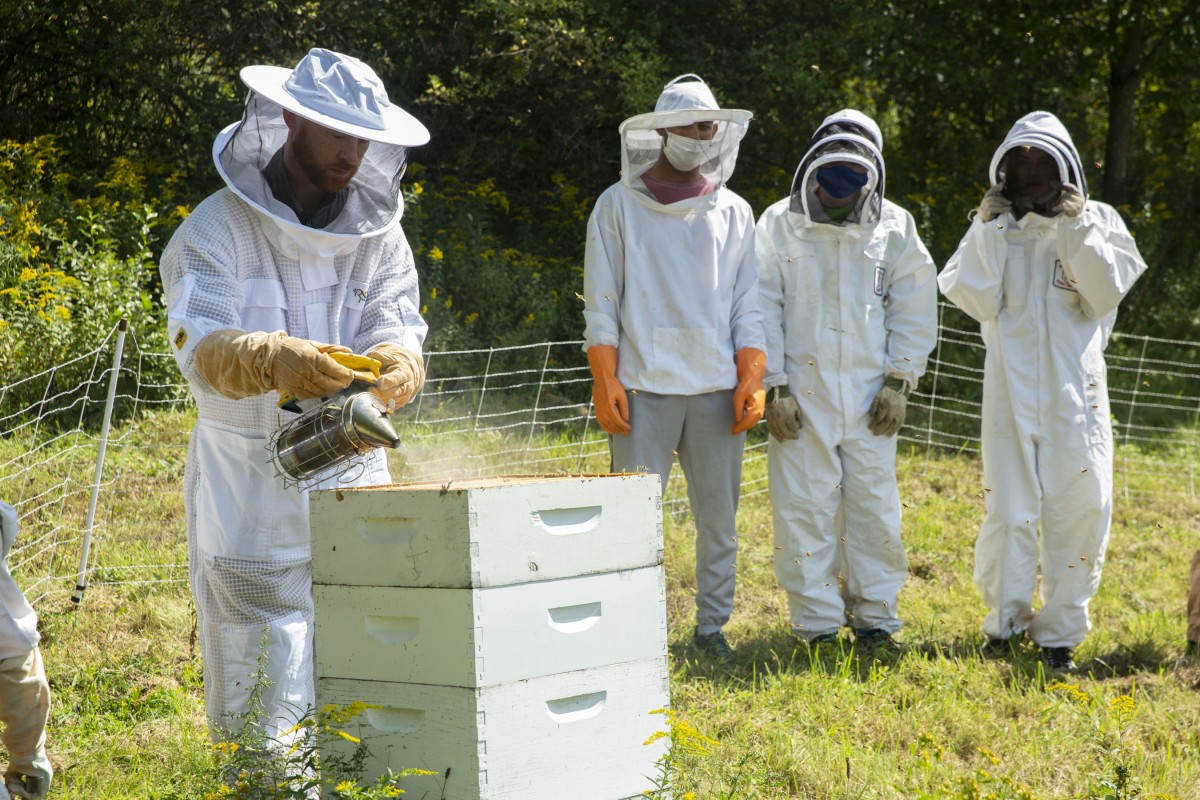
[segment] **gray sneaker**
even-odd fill
[[[697,649],[706,655],[720,666],[725,668],[732,667],[735,662],[735,657],[732,649],[720,630],[710,634],[700,635],[697,627],[693,635],[693,642]]]

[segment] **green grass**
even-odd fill
[[[1093,630],[1076,654],[1084,670],[1068,687],[1047,686],[1032,648],[1024,647],[1009,661],[980,656],[982,607],[971,580],[972,544],[984,507],[978,461],[909,450],[900,457],[901,493],[910,578],[900,598],[902,654],[878,657],[856,651],[848,642],[810,654],[788,638],[786,599],[774,580],[770,506],[765,493],[744,498],[740,515],[739,583],[735,613],[726,631],[739,656],[733,672],[716,671],[693,651],[694,528],[684,506],[672,506],[665,525],[672,705],[681,719],[717,742],[705,751],[680,751],[673,777],[676,798],[692,790],[700,798],[1101,798],[1101,782],[1124,783],[1107,796],[1200,798],[1200,661],[1183,658],[1187,565],[1198,544],[1195,529],[1200,502],[1142,486],[1133,500],[1118,496],[1112,539],[1100,592],[1092,605]],[[43,651],[54,694],[49,747],[57,772],[54,798],[200,798],[212,786],[213,762],[203,715],[199,657],[190,596],[178,565],[186,560],[180,479],[188,414],[162,414],[140,424],[129,442],[108,454],[119,477],[107,490],[103,528],[95,543],[96,574],[82,604],[74,607],[65,594],[50,594],[39,608],[44,638]],[[541,438],[542,456],[561,447],[562,470],[578,470],[578,445]],[[1135,484],[1138,460],[1164,458],[1128,449],[1119,454]],[[765,460],[748,461],[746,480],[763,476]],[[161,565],[137,573],[144,582],[128,581],[130,565]],[[442,442],[441,452],[467,452],[464,442]],[[584,468],[599,469],[605,459],[591,456]]]

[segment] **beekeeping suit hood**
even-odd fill
[[[1049,154],[1055,161],[1058,169],[1059,183],[1072,183],[1087,200],[1088,189],[1080,157],[1071,137],[1064,125],[1055,115],[1044,111],[1034,111],[1024,116],[1014,124],[993,156],[989,169],[989,178],[992,185],[1006,182],[1007,155],[1018,147],[1035,147]]]
[[[213,154],[217,169],[229,188],[274,224],[278,232],[312,252],[333,252],[364,237],[385,233],[399,221],[403,208],[399,184],[406,165],[408,148],[425,144],[430,136],[422,123],[388,100],[387,93],[375,72],[359,60],[324,49],[314,48],[292,69],[261,65],[245,67],[239,75],[250,90],[243,119],[222,130],[214,143]],[[350,185],[345,206],[332,222],[320,229],[303,226],[292,209],[274,196],[262,171],[288,139],[288,130],[281,113],[285,109],[324,127],[371,142]]]
[[[885,167],[882,153],[883,139],[881,131],[873,119],[856,109],[844,109],[825,118],[815,131],[797,168],[792,185],[789,211],[803,216],[803,225],[828,221],[817,198],[817,169],[836,162],[849,162],[862,166],[867,171],[867,184],[846,224],[874,225],[880,220],[885,192]]]
[[[718,129],[706,148],[710,157],[700,165],[700,174],[711,183],[719,186],[728,181],[734,170],[741,140],[747,132],[752,113],[744,110],[721,109],[708,85],[696,74],[684,74],[670,81],[661,92],[653,112],[637,115],[625,120],[619,127],[622,143],[622,179],[625,184],[640,191],[645,191],[639,178],[661,155],[664,141],[660,130],[707,121],[715,122]]]

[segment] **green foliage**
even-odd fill
[[[164,313],[157,295],[156,246],[161,200],[148,196],[146,170],[124,158],[113,159],[101,180],[81,182],[68,171],[53,137],[40,137],[28,142],[0,141],[0,376],[23,378],[54,370],[54,392],[67,392],[87,383],[95,368],[90,359],[72,360],[97,348],[120,319],[126,319],[145,350],[166,352]],[[44,382],[30,381],[11,388],[5,399],[17,410],[42,400],[46,390]],[[162,181],[162,188],[170,197],[170,181]],[[62,402],[69,403],[77,399],[66,396]]]
[[[316,793],[332,800],[380,800],[397,797],[405,792],[396,784],[405,777],[438,774],[425,770],[412,768],[396,773],[388,770],[367,786],[362,783],[362,774],[369,752],[367,745],[344,730],[345,725],[372,706],[362,703],[307,710],[293,727],[274,736],[266,732],[265,723],[270,715],[263,704],[262,695],[269,682],[266,672],[265,633],[264,648],[259,657],[246,711],[236,716],[230,737],[213,745],[219,777],[215,787],[207,793],[206,800],[308,800]],[[348,755],[328,745],[339,737],[355,745]]]
[[[874,115],[884,131],[889,196],[912,212],[937,263],[945,263],[984,190],[991,153],[1015,118],[1038,107],[1061,116],[1083,155],[1093,196],[1114,203],[1127,217],[1151,268],[1121,309],[1131,330],[1183,340],[1200,324],[1200,225],[1200,77],[1192,67],[1200,40],[1199,9],[1192,0],[986,4],[932,0],[797,4],[779,0],[665,5],[642,2],[539,0],[404,5],[350,0],[234,0],[216,9],[194,0],[157,3],[0,0],[0,14],[9,23],[0,33],[0,131],[25,143],[51,133],[68,156],[51,155],[48,174],[30,157],[6,181],[37,184],[37,196],[9,193],[2,208],[9,227],[0,232],[0,288],[13,286],[26,265],[37,275],[22,286],[22,308],[78,311],[78,297],[96,287],[62,283],[79,275],[68,262],[101,258],[106,238],[120,246],[102,270],[140,279],[139,241],[155,255],[173,224],[150,186],[177,186],[182,205],[193,205],[218,185],[209,150],[216,131],[239,118],[244,90],[236,71],[249,63],[291,64],[314,44],[359,56],[376,68],[394,99],[428,123],[433,141],[413,152],[415,187],[405,225],[417,244],[434,346],[465,347],[577,337],[582,322],[571,297],[579,290],[586,205],[619,176],[618,124],[627,116],[649,110],[665,81],[689,71],[708,79],[722,104],[755,112],[731,185],[759,211],[784,195],[810,133],[826,114],[850,105]],[[77,223],[77,199],[119,194],[117,185],[65,174],[68,161],[85,174],[108,175],[124,156],[146,183],[129,188],[120,210],[98,209]],[[79,229],[59,237],[79,250],[52,258],[27,252],[40,238],[27,228],[60,218]],[[26,327],[53,349],[68,336],[40,317]],[[141,288],[156,296],[152,274]]]
[[[471,184],[446,176],[436,185],[424,179],[418,166],[406,199],[404,226],[416,256],[421,283],[422,312],[430,326],[429,347],[439,350],[501,347],[543,341],[572,340],[581,336],[582,314],[576,291],[582,284],[582,265],[574,235],[584,230],[588,200],[559,173],[541,193],[537,220],[528,208],[514,208],[506,194],[490,179]]]

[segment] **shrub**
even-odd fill
[[[148,196],[146,184],[154,169],[122,158],[113,159],[102,180],[78,179],[70,174],[52,137],[40,137],[29,142],[0,141],[0,384],[9,384],[4,400],[7,409],[30,408],[44,400],[46,382],[21,380],[54,369],[52,394],[61,394],[65,404],[77,403],[76,391],[88,386],[94,368],[91,359],[76,358],[97,348],[121,318],[127,320],[143,351],[166,352],[164,313],[159,298],[155,251],[163,201]],[[175,382],[165,379],[142,382],[166,386]],[[171,180],[160,181],[169,197]],[[170,365],[161,362],[156,368],[165,371]]]

